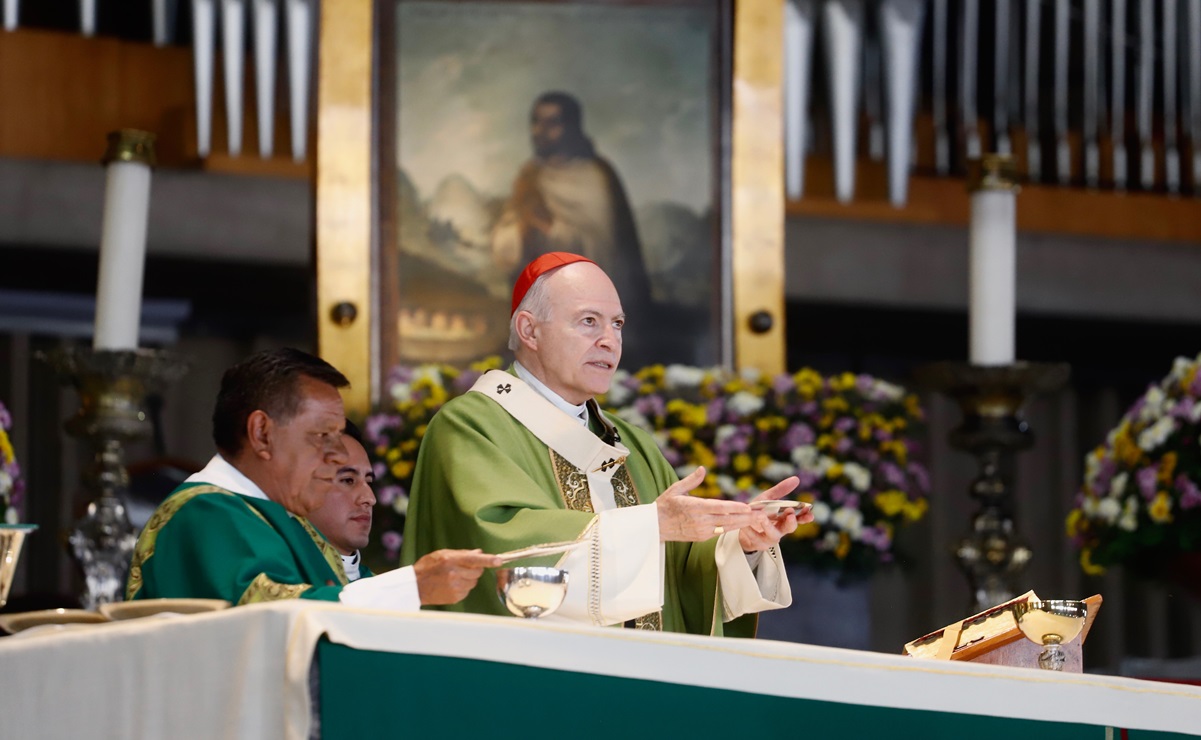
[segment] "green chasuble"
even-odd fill
[[[269,500],[240,495],[207,483],[185,483],[169,496],[153,514],[137,540],[127,585],[126,599],[175,598],[221,598],[236,605],[287,598],[303,598],[336,601],[347,580],[337,551],[303,518],[291,516],[282,505]]]
[[[431,421],[421,444],[409,502],[401,562],[406,565],[435,550],[482,548],[485,552],[499,553],[535,544],[578,539],[594,519],[583,473],[566,462],[497,403],[479,392],[469,392],[448,402]],[[714,539],[698,543],[666,543],[663,612],[638,619],[638,627],[679,632],[751,637],[755,633],[756,615],[746,615],[723,625]],[[631,450],[624,468],[613,477],[632,484],[633,495],[627,503],[648,504],[679,478],[647,433],[621,420],[605,416],[620,432],[622,443]],[[495,571],[488,570],[464,601],[440,609],[508,615],[496,592]],[[557,555],[515,561],[514,565],[556,565]],[[572,588],[588,588],[588,573],[572,573]]]

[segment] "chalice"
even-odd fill
[[[498,595],[510,612],[518,616],[533,619],[553,613],[561,604],[566,594],[568,583],[568,571],[553,567],[514,567],[498,569],[496,573]]]
[[[18,524],[14,525],[0,524],[0,608],[5,606],[15,575],[16,568],[26,535],[37,529],[37,525],[29,524]]]
[[[1039,667],[1048,670],[1062,670],[1066,657],[1061,645],[1071,642],[1083,629],[1088,612],[1087,604],[1083,601],[1069,600],[1032,600],[1013,604],[1012,611],[1019,628],[1029,640],[1044,647],[1038,659]]]

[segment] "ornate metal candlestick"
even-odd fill
[[[1012,515],[1014,454],[1033,445],[1033,435],[1022,415],[1024,404],[1034,393],[1056,391],[1068,381],[1070,365],[1018,362],[1010,365],[986,366],[946,362],[921,367],[917,370],[918,381],[953,398],[963,411],[963,422],[948,435],[951,446],[974,454],[979,462],[979,473],[968,489],[981,504],[973,518],[971,533],[959,541],[953,550],[968,580],[973,594],[973,612],[978,612],[1016,596],[1014,581],[1033,554],[1015,531]]]
[[[89,441],[95,452],[94,463],[83,475],[84,486],[97,495],[70,534],[69,541],[73,554],[83,569],[86,585],[81,599],[85,608],[120,600],[136,537],[121,497],[128,492],[129,479],[125,464],[125,444],[148,435],[151,428],[144,409],[145,396],[181,378],[187,365],[172,353],[159,350],[97,350],[79,347],[68,347],[39,356],[51,365],[65,382],[75,386],[81,402],[77,414],[66,421],[65,428],[71,435]]]

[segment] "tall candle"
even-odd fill
[[[1001,155],[986,155],[975,163],[968,178],[971,191],[970,254],[970,362],[976,365],[1005,365],[1014,362],[1016,257],[1016,178],[1011,157]]]
[[[135,350],[138,345],[150,186],[151,167],[154,163],[153,134],[127,129],[109,134],[109,145],[103,161],[107,165],[105,198],[96,302],[94,348],[98,350]]]

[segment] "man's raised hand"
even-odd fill
[[[444,550],[435,551],[420,558],[413,565],[422,605],[443,605],[458,603],[474,588],[485,568],[497,567],[503,563],[499,556],[484,553],[480,550]]]
[[[763,516],[743,503],[716,499],[706,499],[688,495],[705,480],[705,468],[699,467],[690,474],[666,489],[656,501],[661,541],[697,542],[706,540],[725,531],[732,531],[755,523]]]

